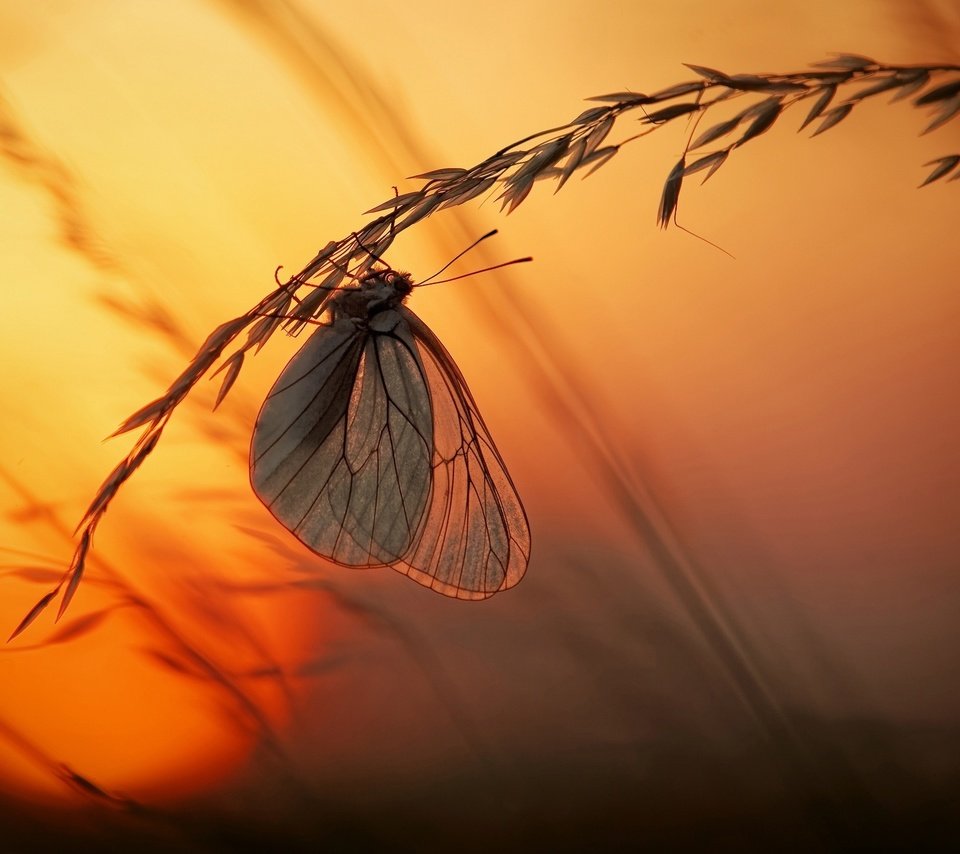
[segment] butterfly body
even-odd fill
[[[378,313],[401,305],[412,291],[414,286],[409,274],[390,270],[370,272],[360,280],[358,287],[340,289],[331,296],[328,306],[334,322],[345,317],[349,317],[362,323],[369,320]]]
[[[310,549],[338,563],[355,567],[390,566],[443,594],[465,599],[483,599],[518,582],[529,560],[529,530],[520,500],[460,371],[436,336],[403,302],[415,286],[407,274],[385,269],[366,274],[356,286],[337,291],[329,301],[331,322],[320,325],[286,367],[265,400],[255,427],[251,449],[251,484],[273,515]]]

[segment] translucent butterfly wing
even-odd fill
[[[409,552],[421,528],[431,489],[432,426],[429,394],[417,349],[405,321],[393,310],[375,315],[368,327],[359,327],[347,318],[319,328],[289,363],[266,398],[255,426],[251,451],[251,482],[256,493],[279,521],[315,552],[349,566],[389,565]]]
[[[482,599],[518,583],[529,561],[530,539],[526,517],[515,489],[463,377],[443,345],[413,312],[401,305],[372,315],[366,328],[346,319],[318,329],[291,361],[269,393],[258,418],[251,450],[251,480],[255,491],[279,521],[314,551],[341,563],[356,566],[389,565],[438,592],[462,599]]]
[[[449,353],[430,329],[408,307],[398,307],[418,344],[431,397],[434,433],[432,498],[413,549],[395,568],[441,593],[463,599],[482,599],[515,585],[526,571],[530,552],[530,535],[525,511],[504,464],[463,377]]]

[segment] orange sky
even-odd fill
[[[632,646],[623,601],[634,601],[645,624],[698,638],[588,442],[594,435],[642,510],[660,507],[659,529],[704,577],[779,699],[833,715],[869,714],[892,720],[955,721],[960,485],[956,368],[960,347],[960,291],[956,286],[956,183],[916,190],[928,160],[960,149],[960,124],[919,138],[925,117],[908,106],[874,103],[815,140],[795,133],[799,114],[735,155],[706,186],[685,188],[680,221],[734,255],[736,261],[676,228],[660,233],[653,222],[662,182],[685,142],[680,124],[630,145],[596,175],[553,196],[545,185],[507,219],[491,203],[432,218],[397,241],[390,263],[423,277],[489,227],[503,231],[485,250],[490,263],[529,254],[536,263],[417,294],[414,307],[445,342],[467,377],[526,503],[535,543],[528,579],[516,590],[477,607],[446,601],[387,571],[356,573],[323,565],[275,525],[247,487],[246,446],[259,401],[297,344],[276,337],[214,415],[211,384],[177,414],[159,450],[106,515],[86,582],[61,628],[78,627],[75,640],[30,648],[58,636],[48,616],[0,654],[0,789],[29,797],[68,797],[59,762],[112,791],[147,800],[189,794],[222,780],[276,736],[306,764],[361,770],[388,754],[396,774],[421,762],[455,762],[465,747],[435,698],[440,674],[475,713],[498,709],[483,738],[505,752],[514,738],[547,751],[574,732],[607,744],[657,737],[655,720],[633,727],[583,687],[607,646],[626,670],[660,683],[673,655],[655,634]],[[476,4],[471,14],[445,3],[264,4],[248,3],[22,3],[0,8],[0,104],[15,152],[0,168],[0,274],[6,283],[0,388],[8,416],[0,431],[4,566],[44,570],[4,576],[0,626],[12,626],[46,588],[46,572],[69,561],[71,531],[98,484],[132,444],[127,436],[103,442],[122,419],[165,388],[213,326],[251,307],[271,286],[274,267],[296,270],[321,246],[354,230],[404,176],[442,166],[468,166],[510,141],[574,117],[586,96],[631,88],[647,92],[691,77],[684,60],[735,72],[796,70],[840,49],[892,62],[955,61],[960,20],[951,4],[749,2]],[[676,673],[656,702],[699,715],[724,680],[714,661],[711,688]],[[532,667],[545,681],[541,696],[587,697],[548,725],[537,692],[527,692]],[[152,320],[131,319],[107,303],[152,312]],[[424,668],[420,649],[439,650],[436,671]],[[572,625],[583,646],[564,648]],[[540,337],[518,340],[525,323]]]

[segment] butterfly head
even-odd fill
[[[331,308],[336,316],[344,316],[364,320],[380,312],[398,307],[413,290],[414,284],[409,274],[387,268],[368,272],[357,280],[357,287],[349,287],[337,292],[331,303]]]
[[[388,268],[370,271],[360,279],[359,286],[361,291],[376,295],[377,298],[390,303],[390,307],[400,304],[413,290],[414,285],[410,274]]]

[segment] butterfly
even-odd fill
[[[460,370],[439,339],[404,302],[416,286],[410,276],[389,268],[369,271],[349,286],[336,290],[328,300],[329,320],[319,325],[281,373],[264,401],[254,428],[249,456],[252,488],[276,519],[312,551],[337,563],[353,567],[389,566],[441,594],[462,599],[483,599],[515,585],[527,570],[531,543],[527,517],[513,483]]]

